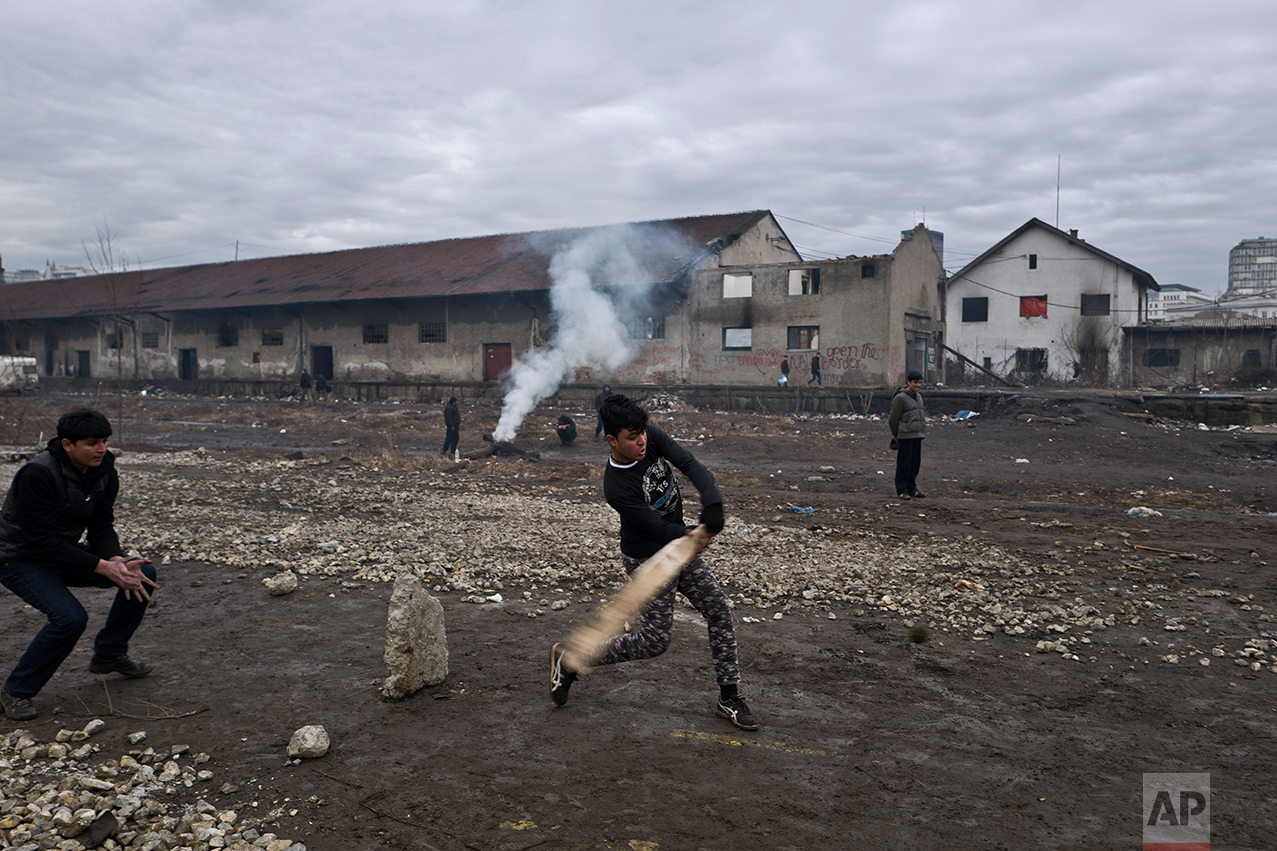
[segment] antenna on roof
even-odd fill
[[[1057,155],[1057,192],[1056,207],[1055,226],[1058,230],[1059,224],[1060,189],[1061,164],[1062,155]]]

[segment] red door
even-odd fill
[[[512,364],[511,344],[505,343],[485,344],[484,381],[499,381],[509,370]]]

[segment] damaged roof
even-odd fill
[[[643,280],[605,280],[602,284],[645,284],[673,282],[724,245],[730,243],[772,213],[764,210],[623,224],[476,237],[120,273],[0,286],[0,320],[104,316],[143,312],[293,305],[372,299],[413,298],[545,290],[551,289],[550,262],[557,252],[573,244],[598,244],[613,257],[628,254]]]

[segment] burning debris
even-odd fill
[[[493,457],[505,457],[516,456],[527,460],[536,461],[540,459],[539,453],[520,449],[510,442],[497,440],[491,434],[483,434],[482,439],[486,442],[492,444],[491,448],[472,457],[476,458]]]

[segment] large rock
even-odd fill
[[[288,756],[294,758],[316,758],[324,756],[328,751],[330,744],[330,739],[324,727],[320,725],[310,725],[298,729],[293,735],[288,746]]]
[[[298,578],[290,569],[262,580],[267,589],[272,596],[283,596],[291,593],[298,588]]]
[[[389,671],[382,691],[388,699],[401,699],[425,687],[443,682],[448,672],[448,656],[442,604],[430,595],[421,580],[410,574],[402,574],[396,581],[389,605],[384,655],[382,655]]]

